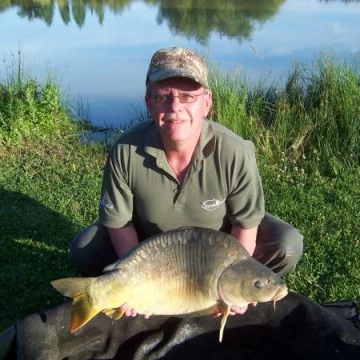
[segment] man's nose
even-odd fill
[[[175,112],[180,110],[183,106],[183,105],[180,101],[180,99],[178,95],[173,95],[170,100],[169,103],[169,107]]]

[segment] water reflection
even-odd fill
[[[343,56],[356,53],[359,48],[356,38],[359,32],[358,17],[360,7],[346,5],[351,2],[359,5],[359,1],[293,0],[79,0],[0,0],[0,53],[13,52],[19,47],[30,63],[30,73],[41,79],[46,77],[47,62],[59,78],[75,112],[78,108],[77,95],[85,102],[91,121],[113,123],[123,119],[134,118],[139,106],[143,106],[144,79],[150,55],[160,47],[179,45],[188,46],[208,55],[210,62],[219,63],[225,71],[230,70],[237,76],[244,75],[254,81],[263,78],[278,80],[285,77],[293,59],[310,62],[320,48],[330,49]],[[2,71],[0,63],[0,79]]]
[[[249,39],[254,29],[254,23],[262,23],[273,17],[278,11],[285,0],[261,0],[253,2],[247,0],[239,1],[236,0],[223,2],[217,1],[192,1],[188,2],[178,1],[172,2],[159,0],[147,1],[159,5],[159,10],[157,20],[159,24],[166,22],[170,30],[176,34],[181,34],[189,39],[194,38],[199,42],[204,44],[208,42],[211,33],[214,31],[221,35],[230,38],[245,39]]]
[[[168,22],[169,27],[174,31],[189,37],[194,37],[199,41],[205,42],[208,38],[211,31],[217,31],[222,35],[233,37],[249,37],[252,30],[251,20],[255,20],[261,23],[268,20],[276,14],[281,6],[286,0],[229,0],[225,1],[213,0],[107,0],[25,0],[11,1],[7,0],[0,0],[0,13],[12,7],[19,7],[18,16],[30,19],[43,19],[47,25],[51,25],[57,8],[64,23],[71,23],[71,17],[80,28],[85,24],[87,10],[97,15],[100,25],[104,20],[105,8],[120,14],[134,2],[141,1],[149,5],[159,6],[158,23]],[[340,0],[345,3],[358,2],[360,0]],[[317,0],[321,2],[333,2],[338,0]]]
[[[157,24],[167,23],[171,31],[189,38],[193,38],[203,44],[207,42],[211,33],[215,31],[222,36],[226,36],[230,38],[247,39],[251,36],[255,22],[263,23],[275,15],[285,0],[260,0],[254,1],[242,0],[229,0],[223,3],[216,0],[192,0],[188,1],[178,0],[142,0],[146,5],[158,6]],[[81,28],[85,23],[87,10],[96,15],[100,24],[104,22],[105,7],[118,15],[137,0],[41,0],[20,0],[14,1],[0,0],[0,12],[10,7],[19,7],[18,16],[30,19],[42,19],[47,25],[51,25],[57,8],[62,20],[66,24],[70,23],[72,19]]]
[[[0,0],[0,13],[8,9],[8,8],[15,7],[19,8],[18,14],[19,16],[30,20],[37,19],[43,19],[46,24],[50,26],[54,18],[55,12],[57,7],[62,20],[66,24],[71,23],[71,17],[80,28],[85,24],[86,12],[89,10],[97,15],[100,24],[103,24],[105,8],[111,9],[114,13],[120,13],[134,1],[132,0],[61,0],[15,0],[17,1]]]

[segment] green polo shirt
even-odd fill
[[[200,139],[193,162],[184,181],[181,185],[173,174],[166,157],[155,123],[150,120],[139,123],[122,134],[114,145],[108,158],[104,173],[100,205],[100,223],[111,228],[120,228],[131,222],[135,225],[141,240],[161,232],[184,226],[196,226],[212,228],[218,230],[228,231],[231,225],[238,225],[244,228],[252,228],[260,223],[264,215],[264,201],[262,187],[255,157],[255,150],[252,142],[243,139],[218,123],[204,120]]]

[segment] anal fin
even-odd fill
[[[112,309],[105,309],[107,310],[103,310],[104,314],[111,318],[115,320],[118,320],[124,315],[125,311],[126,310]]]

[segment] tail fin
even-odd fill
[[[72,311],[71,318],[71,325],[70,329],[71,333],[76,331],[87,323],[102,310],[97,310],[91,307],[87,290],[87,285],[91,282],[92,278],[67,278],[65,279],[59,279],[51,282],[52,286],[57,290],[63,295],[73,299]]]

